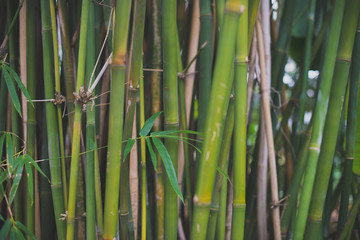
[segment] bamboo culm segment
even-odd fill
[[[64,202],[62,187],[60,160],[59,139],[58,134],[56,108],[51,102],[45,103],[46,119],[47,133],[48,143],[49,159],[51,183],[51,189],[54,208],[56,226],[58,239],[66,239],[66,228],[65,221],[60,220],[60,214],[65,213]],[[41,13],[42,27],[43,61],[49,63],[44,66],[43,70],[44,78],[44,82],[45,98],[52,98],[54,93],[54,77],[52,73],[52,65],[53,61],[52,56],[52,49],[50,13],[49,1],[45,0],[41,0]]]
[[[164,67],[163,78],[164,83],[163,87],[164,123],[165,130],[179,130],[178,103],[178,92],[177,69],[178,68],[177,61],[177,25],[176,21],[177,11],[177,2],[173,0],[163,1],[162,5],[163,9],[162,20],[162,30],[163,52],[163,69]],[[165,198],[164,210],[165,214],[164,219],[164,235],[165,239],[177,239],[177,227],[178,217],[177,196],[171,185],[169,178],[165,177]],[[178,141],[171,139],[166,139],[164,143],[166,148],[168,151],[177,175],[177,167]]]
[[[120,179],[121,153],[123,126],[123,120],[124,114],[123,110],[124,104],[125,66],[126,58],[126,51],[131,2],[130,0],[124,1],[117,1],[115,8],[114,34],[113,56],[111,70],[111,88],[109,118],[109,128],[108,151],[106,178],[104,217],[104,230],[103,239],[113,239],[117,233],[118,212]]]
[[[345,8],[343,21],[334,73],[326,117],[323,136],[324,135],[319,156],[317,172],[316,172],[314,188],[310,206],[308,225],[306,236],[316,236],[320,234],[321,230],[321,224],[319,220],[323,218],[323,210],[329,182],[336,145],[338,132],[333,129],[338,129],[340,124],[341,112],[342,112],[351,61],[351,55],[354,42],[360,7],[360,0],[352,1],[347,0]]]
[[[331,22],[329,36],[326,48],[326,51],[323,65],[321,70],[319,92],[317,98],[315,110],[313,114],[313,128],[310,143],[309,145],[307,165],[305,170],[304,183],[301,191],[300,202],[296,223],[294,239],[303,239],[303,235],[305,231],[306,224],[310,202],[311,195],[307,193],[312,192],[320,149],[320,145],[322,140],[322,134],[325,122],[325,118],[332,79],[333,75],[333,71],[327,71],[327,69],[334,69],[336,54],[337,51],[344,9],[345,1],[338,0],[335,1],[334,10]]]
[[[80,140],[81,130],[82,106],[79,104],[75,104],[75,111],[73,127],[73,139],[72,144],[71,163],[70,172],[69,195],[68,205],[67,226],[66,239],[69,240],[74,239],[75,235],[75,221],[76,199],[78,179],[79,167]],[[77,75],[77,81],[76,92],[79,93],[81,87],[84,87],[85,67],[86,48],[87,28],[88,21],[89,9],[90,0],[85,0],[82,2],[81,15],[80,35],[79,50],[78,64]]]
[[[205,127],[204,134],[203,151],[201,157],[194,199],[194,207],[193,220],[191,230],[191,239],[205,239],[206,235],[208,219],[216,170],[216,166],[220,149],[219,143],[222,136],[222,126],[228,105],[231,88],[233,80],[230,74],[233,64],[235,48],[235,42],[240,12],[240,1],[233,0],[226,3],[223,28],[221,31],[219,42],[218,52],[215,64],[213,79],[213,84],[210,95],[209,105]]]

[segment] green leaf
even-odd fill
[[[216,165],[216,170],[221,174],[232,184],[232,183],[227,173],[217,166]]]
[[[37,239],[35,235],[19,221],[15,221],[15,225],[20,229],[26,233],[26,235],[32,239],[36,240]]]
[[[33,159],[30,155],[26,154],[22,155],[24,156],[24,161],[25,161],[32,164],[38,172],[42,175],[49,181],[50,181],[49,179],[41,169],[38,165]]]
[[[12,186],[11,187],[9,199],[10,206],[14,198],[18,188],[22,175],[22,173],[24,165],[21,162],[17,168],[15,172],[15,174]]]
[[[18,86],[26,98],[31,104],[34,108],[34,105],[31,98],[29,93],[28,92],[26,88],[21,81],[17,73],[11,68],[6,65],[4,65],[4,69],[5,67],[11,74],[15,80]]]
[[[178,184],[176,173],[169,154],[167,150],[160,139],[158,138],[152,138],[152,140],[160,155],[164,164],[165,169],[171,184],[174,190],[182,201],[184,203],[183,197]]]
[[[5,220],[0,213],[0,220],[4,221],[5,223]]]
[[[156,113],[146,120],[143,127],[142,128],[139,134],[139,135],[143,137],[147,136],[147,135],[150,131],[153,126],[156,119],[162,112],[157,112],[159,113]]]
[[[129,138],[125,147],[123,160],[124,162],[127,156],[130,152],[135,143],[135,140],[131,138]]]
[[[152,147],[152,146],[151,142],[149,138],[147,138],[145,139],[147,144],[148,148],[151,158],[155,171],[157,171],[157,161],[155,153]]]
[[[1,169],[0,178],[0,184],[1,184],[6,180],[8,179],[8,172],[6,171],[2,171]]]
[[[4,67],[2,70],[9,92],[12,102],[15,108],[21,117],[21,108],[20,104],[16,90],[16,89],[12,80],[8,72]]]
[[[183,142],[188,144],[198,151],[200,153],[202,153],[202,151],[194,145],[188,141],[186,140],[190,139],[188,140],[199,141],[197,140],[191,139],[191,138],[187,138],[171,135],[158,135],[155,137],[161,138],[159,137],[164,138],[169,138],[174,139],[179,141],[183,141]],[[151,136],[153,136],[152,134]]]
[[[13,152],[13,144],[12,140],[11,135],[7,133],[6,136],[6,145],[7,157],[10,171],[12,170],[14,162],[13,157],[14,153]]]
[[[24,162],[25,167],[27,175],[26,174],[27,178],[28,181],[27,182],[28,194],[30,194],[31,204],[32,206],[33,202],[33,190],[34,186],[33,183],[34,185],[33,178],[33,172],[30,164],[26,162]]]
[[[10,236],[10,240],[25,240],[25,239],[21,231],[15,226],[14,225],[11,229]]]
[[[167,135],[180,133],[184,133],[198,135],[203,135],[199,132],[190,130],[166,130],[168,131],[164,131],[152,132],[151,134],[152,136]]]
[[[12,225],[12,223],[10,219],[7,219],[4,224],[0,231],[0,239],[6,239],[7,236],[9,232]]]

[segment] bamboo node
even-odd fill
[[[66,98],[58,92],[56,92],[55,95],[55,99],[52,99],[53,104],[55,105],[59,105],[65,102],[66,102]]]
[[[92,93],[88,92],[85,91],[84,86],[81,86],[79,90],[79,93],[75,92],[73,92],[74,97],[75,97],[74,103],[76,104],[80,104],[82,107],[82,111],[85,112],[86,112],[86,106],[89,101],[91,101],[91,112],[95,103],[94,102],[95,98],[96,100],[96,96],[94,97],[93,98]]]
[[[64,213],[60,214],[61,218],[60,216],[59,220],[64,221],[66,220],[68,215],[68,211],[67,211]]]

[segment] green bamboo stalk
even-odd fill
[[[346,147],[344,168],[343,177],[344,180],[341,193],[341,198],[337,231],[340,234],[344,226],[348,213],[349,198],[351,189],[352,181],[352,169],[354,157],[355,139],[355,133],[357,114],[353,114],[357,111],[358,91],[359,87],[360,65],[360,22],[358,22],[357,31],[356,33],[354,47],[352,55],[352,62],[350,72],[350,79],[348,103],[347,116],[346,139]]]
[[[35,2],[30,0],[29,0],[26,5],[26,17],[27,21],[26,32],[26,57],[27,89],[29,93],[31,99],[36,99],[36,71],[35,64],[36,62],[35,53]],[[27,130],[26,149],[28,154],[34,159],[36,159],[35,151],[36,145],[36,115],[35,108],[28,102],[27,111]],[[33,233],[35,233],[35,222],[34,201],[33,203],[34,195],[32,197],[29,192],[26,195],[26,205],[25,222],[28,229]],[[30,180],[26,177],[27,188],[29,188],[29,185],[34,185],[34,182],[30,182]],[[30,239],[29,235],[27,239]]]
[[[360,1],[347,1],[346,3],[339,44],[336,60],[333,79],[328,106],[323,135],[323,139],[321,146],[318,163],[318,168],[315,177],[315,181],[308,219],[308,227],[306,232],[307,236],[317,236],[321,230],[321,222],[326,194],[327,188],[324,186],[328,186],[338,135],[341,115],[344,100],[351,61],[351,55],[354,42],[360,7]]]
[[[233,206],[232,225],[238,227],[232,227],[231,235],[232,239],[243,239],[244,236],[246,201],[246,140],[247,139],[246,135],[247,127],[246,129],[247,113],[247,80],[248,58],[248,0],[241,0],[241,7],[243,11],[240,17],[237,33],[237,37],[235,59],[235,84],[234,82],[235,90],[235,114],[234,139],[233,180]]]
[[[51,187],[57,233],[58,239],[65,239],[66,233],[66,228],[65,221],[60,220],[60,215],[65,213],[64,202],[62,188],[62,184],[60,162],[60,154],[58,142],[58,136],[56,111],[56,107],[50,102],[45,102],[47,134],[48,140],[49,159],[51,182]],[[54,78],[52,70],[52,60],[53,62],[52,53],[51,26],[49,1],[45,0],[41,0],[42,35],[43,51],[43,61],[49,64],[44,64],[44,78],[45,98],[52,98],[54,93]]]
[[[307,18],[307,33],[305,43],[305,51],[304,55],[302,68],[300,70],[300,75],[299,80],[301,81],[301,85],[300,102],[298,112],[298,121],[293,122],[296,124],[296,132],[297,136],[295,139],[295,152],[298,148],[299,140],[298,134],[302,132],[303,130],[305,107],[307,98],[306,93],[308,86],[308,72],[310,68],[311,60],[312,43],[314,26],[315,18],[315,14],[316,0],[311,0],[309,4],[309,8]]]
[[[207,114],[208,104],[210,96],[211,82],[212,73],[213,53],[213,30],[212,23],[213,19],[211,9],[211,2],[208,0],[200,0],[200,27],[199,46],[202,46],[206,41],[207,44],[201,51],[199,55],[199,91],[198,110],[197,131],[203,134]],[[224,1],[217,1],[216,7],[223,10],[224,5]],[[198,168],[200,158],[200,154],[198,152],[196,155],[196,165],[198,170]],[[197,142],[196,145],[199,149],[202,149],[202,142]],[[217,22],[218,27],[220,27],[220,19],[218,19]],[[198,140],[202,140],[202,138],[199,134],[197,137]],[[219,2],[223,3],[223,6],[218,6]],[[222,14],[217,12],[217,16]]]
[[[134,121],[134,116],[138,91],[140,75],[140,68],[142,60],[142,51],[145,20],[145,13],[146,1],[142,0],[136,0],[134,3],[135,10],[132,40],[132,49],[131,62],[130,77],[127,90],[128,94],[126,109],[123,140],[126,140],[132,137],[132,133]],[[129,154],[122,164],[120,176],[121,187],[120,190],[120,228],[121,238],[126,239],[128,234],[128,223],[129,213],[131,205],[129,200],[130,198],[129,172],[130,168],[130,156]]]
[[[128,1],[117,1],[115,8],[114,37],[113,56],[111,70],[112,75],[111,88],[109,118],[109,128],[108,151],[105,197],[104,222],[104,230],[103,239],[112,239],[116,236],[117,228],[118,212],[120,175],[119,177],[121,162],[121,144],[123,132],[123,118],[124,114],[123,110],[124,104],[124,91],[125,79],[126,57],[127,39],[129,22],[131,1],[127,0]]]
[[[95,165],[94,163],[96,131],[95,122],[95,108],[92,101],[87,103],[86,120],[86,239],[92,240],[96,240],[95,217],[95,209],[96,211],[95,202]],[[94,23],[95,19],[94,12],[95,11],[93,2],[91,2],[89,6],[88,28],[87,35],[87,41],[86,66],[86,72],[87,82],[90,83],[91,81],[91,76],[93,69],[95,66],[95,32]]]
[[[150,46],[151,52],[150,56],[151,60],[151,68],[156,69],[162,68],[162,50],[161,27],[161,0],[150,0],[151,23],[150,21],[152,32],[151,30]],[[157,151],[157,170],[154,175],[155,181],[154,200],[156,203],[156,232],[155,236],[159,239],[164,239],[164,170],[162,161]],[[161,72],[157,71],[150,72],[151,86],[151,114],[153,115],[161,110]],[[161,130],[162,122],[162,118],[157,118],[152,129],[156,132]]]
[[[50,0],[50,11],[52,30],[53,47],[54,53],[53,58],[54,56],[54,61],[55,83],[55,97],[57,93],[58,94],[61,95],[60,84],[59,61],[59,57],[57,31],[57,24],[56,20],[55,11],[54,1]],[[66,177],[65,156],[65,151],[63,131],[62,116],[62,112],[61,105],[57,104],[58,127],[59,135],[59,141],[61,158],[62,176],[64,199],[65,208],[67,208],[67,181]]]
[[[222,137],[222,124],[229,100],[230,92],[230,86],[232,86],[233,79],[231,79],[230,74],[233,65],[236,35],[239,15],[241,14],[240,9],[240,1],[235,0],[231,0],[226,3],[223,26],[219,39],[217,59],[216,58],[213,80],[213,85],[211,90],[208,113],[208,117],[206,121],[203,146],[203,152],[201,157],[194,199],[194,211],[191,232],[191,239],[205,239],[209,213],[216,170],[216,166],[220,149],[219,141]]]
[[[260,0],[254,0],[249,2],[248,21],[248,51],[250,51],[250,49],[252,42],[254,32],[255,28],[255,24],[257,17],[258,9],[260,5]]]
[[[178,88],[177,71],[178,67],[177,60],[177,47],[178,40],[176,16],[177,16],[177,1],[171,0],[162,2],[162,29],[163,51],[163,66],[164,70],[163,75],[163,93],[164,97],[163,101],[164,109],[164,122],[165,130],[179,130],[178,104]],[[178,212],[177,195],[172,187],[169,179],[165,177],[164,182],[165,189],[164,193],[164,235],[165,239],[177,239],[177,232]],[[165,141],[165,146],[168,151],[177,175],[177,168],[178,142],[175,140],[166,138]]]
[[[218,219],[220,205],[219,205],[223,191],[227,192],[223,188],[225,184],[222,183],[227,181],[227,179],[222,179],[224,178],[223,173],[217,172],[216,177],[215,184],[212,195],[212,200],[210,210],[209,220],[206,239],[213,239],[216,235],[216,231],[222,228],[221,232],[225,233],[225,219]],[[235,107],[234,100],[230,99],[228,111],[226,117],[224,128],[224,136],[223,136],[221,149],[223,149],[220,154],[219,158],[218,167],[220,169],[227,174],[228,167],[230,146],[234,128],[234,117]],[[217,227],[219,222],[219,229]]]
[[[75,105],[75,113],[74,117],[72,145],[71,162],[70,172],[69,193],[68,207],[66,240],[74,239],[75,226],[74,221],[75,221],[76,199],[78,179],[79,165],[80,140],[81,130],[82,105],[80,102]],[[85,63],[86,51],[87,25],[88,24],[89,6],[90,0],[86,0],[82,2],[81,17],[80,36],[79,49],[76,92],[80,95],[81,88],[84,92]]]
[[[8,98],[7,90],[6,81],[5,83],[4,77],[5,76],[1,75],[0,95],[0,131],[5,131],[6,129],[6,119],[7,101],[7,96]]]
[[[104,222],[103,217],[103,208],[101,190],[100,175],[99,154],[97,148],[98,145],[95,137],[95,145],[94,160],[95,170],[94,174],[95,188],[95,193],[96,211],[97,229],[97,233],[98,239],[102,239],[104,226],[103,225]]]
[[[312,192],[315,175],[322,137],[324,126],[328,100],[333,75],[333,71],[329,71],[328,69],[334,69],[336,53],[339,40],[342,18],[345,4],[344,1],[335,1],[333,16],[331,22],[329,35],[326,50],[324,61],[321,71],[321,78],[317,100],[316,106],[313,115],[313,129],[308,151],[308,162],[306,167],[303,187],[301,193],[299,209],[295,229],[295,239],[302,239],[306,224],[310,202],[311,195],[308,193]]]
[[[343,230],[342,231],[340,235],[339,240],[341,240],[350,239],[356,218],[358,217],[358,213],[360,204],[360,193],[359,191],[355,199],[350,213]]]
[[[141,140],[141,158],[142,186],[142,192],[141,207],[142,211],[141,222],[142,229],[141,230],[141,239],[144,240],[146,239],[147,219],[146,192],[147,181],[146,176],[146,153],[145,140],[143,137]],[[140,73],[141,74],[140,81],[140,129],[141,127],[141,130],[145,123],[145,107],[144,86],[144,80],[142,76],[143,74],[142,67]]]
[[[217,220],[216,227],[215,239],[225,239],[226,220],[227,194],[228,181],[222,181],[221,193],[220,198],[219,208]]]

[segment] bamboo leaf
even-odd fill
[[[10,206],[14,198],[18,188],[22,175],[24,165],[21,162],[17,168],[15,172],[15,174],[12,186],[10,192],[9,201]]]
[[[33,165],[38,172],[42,175],[49,181],[50,181],[49,179],[41,169],[38,165],[33,159],[30,155],[26,154],[24,154],[23,157],[24,157],[24,161],[28,163],[32,163],[30,164]]]
[[[216,165],[216,170],[221,174],[232,184],[231,180],[230,179],[230,178],[227,173],[217,166]]]
[[[174,190],[181,200],[184,202],[182,194],[179,187],[176,175],[175,170],[173,165],[169,154],[167,150],[160,139],[158,138],[152,138],[152,140],[160,155],[164,164],[165,169],[171,184]]]
[[[8,180],[8,173],[6,171],[2,171],[1,169],[0,180],[0,184],[2,184],[7,178]]]
[[[158,135],[155,137],[160,138],[168,138],[175,139],[181,141],[190,145],[200,153],[202,153],[202,151],[194,145],[188,141],[186,140],[193,140],[191,141],[202,142],[196,139],[187,138],[175,136],[173,135]]]
[[[162,131],[152,132],[151,134],[152,136],[165,135],[175,134],[180,133],[184,133],[198,135],[203,135],[199,132],[190,130],[168,130],[166,131]]]
[[[147,138],[145,139],[148,147],[151,158],[155,171],[157,171],[157,161],[155,153],[152,147],[152,146],[151,142],[149,138]]]
[[[5,222],[5,220],[0,213],[0,220]]]
[[[12,225],[12,223],[10,219],[7,219],[4,224],[0,231],[0,239],[6,239],[7,236],[9,232]]]
[[[9,92],[12,102],[15,108],[19,114],[21,116],[22,116],[21,112],[21,108],[17,93],[13,81],[12,81],[10,76],[8,72],[5,68],[2,68],[2,70]]]
[[[146,120],[143,127],[139,133],[140,136],[145,137],[150,131],[154,124],[156,119],[162,112],[161,111],[157,113],[156,113]]]
[[[13,165],[13,154],[14,156],[13,151],[13,145],[12,141],[11,136],[10,134],[6,133],[6,147],[7,157],[10,171],[12,169]]]
[[[24,162],[25,167],[27,175],[26,174],[28,181],[26,182],[28,182],[27,186],[28,190],[28,194],[30,194],[31,204],[32,206],[33,202],[33,190],[34,186],[33,185],[33,172],[30,164],[26,162]]]
[[[35,235],[25,226],[19,221],[15,221],[15,226],[16,226],[21,230],[25,232],[28,237],[30,237],[30,239],[34,239],[35,240],[37,239]]]
[[[124,162],[127,156],[130,152],[135,143],[135,140],[131,138],[129,138],[125,147],[123,160]]]
[[[21,231],[15,226],[14,225],[11,229],[10,236],[10,240],[25,240],[25,239]]]
[[[2,66],[5,68],[6,68],[7,71],[11,73],[11,74],[15,80],[18,86],[26,98],[31,104],[34,108],[34,105],[30,96],[30,95],[27,90],[23,83],[21,81],[17,73],[11,68],[6,65]]]

